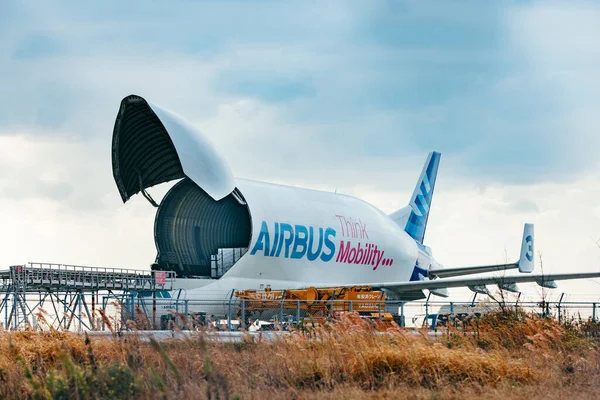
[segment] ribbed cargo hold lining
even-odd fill
[[[182,166],[174,146],[164,126],[145,100],[141,97],[132,95],[127,97],[122,101],[115,125],[113,135],[112,157],[114,178],[124,203],[132,196],[140,191],[140,176],[144,188],[184,177]]]
[[[164,269],[174,270],[181,276],[211,276],[211,255],[216,255],[219,249],[234,248],[247,248],[250,242],[251,234],[251,221],[248,209],[245,204],[240,204],[232,194],[217,202],[189,179],[185,178],[174,186],[165,196],[157,212],[155,223],[155,242],[158,250],[157,263]]]

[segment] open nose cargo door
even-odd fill
[[[197,276],[218,278],[246,252],[251,238],[251,218],[244,197],[237,189],[229,165],[207,137],[179,116],[145,100],[141,96],[131,95],[122,100],[114,127],[112,142],[112,159],[113,175],[123,202],[127,202],[133,195],[140,192],[153,204],[158,207],[155,222],[155,242],[158,253],[156,261],[158,268],[176,271],[179,276]],[[144,190],[150,187],[176,179],[183,179],[167,193],[159,206],[154,201]],[[230,253],[232,258],[228,265],[221,265]]]
[[[234,191],[235,182],[228,163],[218,152],[210,140],[203,134],[180,117],[136,95],[130,95],[122,100],[113,131],[112,152],[113,175],[123,201],[126,202],[131,196],[149,187],[186,176],[213,198],[218,201]]]

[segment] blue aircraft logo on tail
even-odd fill
[[[526,242],[528,246],[528,250],[525,255],[528,261],[532,261],[533,257],[533,239],[531,235],[528,235],[526,238]]]
[[[418,261],[417,261],[409,281],[423,281],[428,276],[428,272],[427,269],[421,268],[419,265]]]
[[[423,243],[424,236],[429,213],[431,206],[432,200],[441,154],[437,152],[433,152],[429,154],[418,183],[411,198],[410,205],[412,210],[406,225],[405,230],[409,235],[419,243]]]

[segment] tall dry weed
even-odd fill
[[[383,333],[374,329],[371,324],[353,314],[344,315],[337,321],[311,330],[294,332],[269,341],[249,337],[239,343],[214,342],[201,335],[173,341],[157,342],[136,334],[97,339],[53,330],[45,332],[0,332],[0,398],[127,398],[194,399],[265,398],[288,397],[292,398],[350,396],[360,397],[394,393],[414,393],[424,397],[453,398],[459,393],[468,393],[474,396],[493,393],[499,397],[514,398],[516,394],[572,394],[599,388],[600,366],[597,331],[598,325],[590,321],[572,320],[563,323],[518,312],[513,313],[499,312],[471,321],[461,328],[448,327],[441,337],[431,337],[423,332],[413,332],[394,327]]]

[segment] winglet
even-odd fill
[[[531,273],[534,269],[535,252],[534,243],[534,225],[527,223],[524,226],[524,230],[521,249],[519,262],[518,263],[519,271],[522,273]]]

